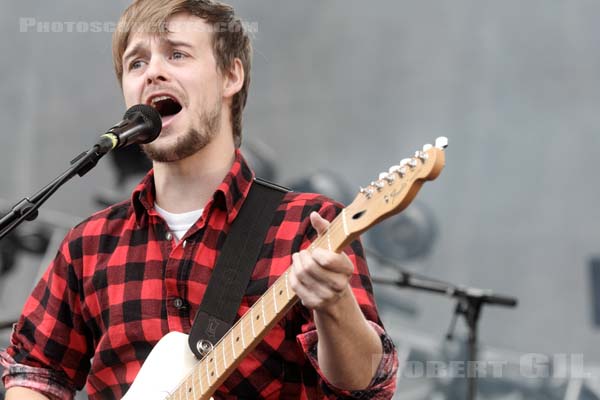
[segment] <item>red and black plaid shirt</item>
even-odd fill
[[[150,172],[135,190],[131,199],[99,212],[71,230],[63,242],[55,259],[29,298],[11,339],[11,345],[0,357],[4,368],[5,387],[23,386],[38,390],[52,398],[69,398],[87,382],[87,391],[91,399],[121,398],[129,387],[146,357],[160,338],[170,331],[189,332],[226,235],[246,197],[253,180],[253,173],[237,151],[235,163],[204,209],[203,214],[178,243],[173,239],[164,221],[154,209],[154,177]],[[350,284],[364,314],[379,333],[383,343],[384,355],[370,387],[363,391],[342,391],[328,384],[319,368],[316,349],[317,336],[310,312],[300,305],[295,306],[273,329],[220,388],[214,397],[257,398],[350,398],[389,399],[394,393],[398,363],[394,346],[381,327],[361,246],[358,240],[345,250],[356,267]],[[315,194],[287,193],[277,210],[238,313],[242,316],[260,296],[291,264],[291,254],[307,247],[316,234],[309,221],[309,212],[316,211],[331,221],[341,208],[327,198]]]

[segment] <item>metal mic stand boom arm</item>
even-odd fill
[[[37,217],[39,207],[66,182],[76,175],[83,176],[97,164],[98,160],[109,151],[96,145],[89,150],[81,154],[71,161],[71,167],[62,174],[32,196],[33,197],[23,199],[13,206],[11,210],[0,219],[0,241],[11,232],[25,220],[32,221]]]

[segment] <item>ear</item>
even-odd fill
[[[235,58],[231,66],[224,76],[223,85],[223,98],[233,98],[234,95],[240,91],[244,83],[245,76],[243,66],[241,61],[239,58]]]

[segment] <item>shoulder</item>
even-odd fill
[[[95,243],[98,247],[98,243],[120,235],[135,223],[135,214],[130,200],[126,200],[96,212],[73,227],[67,234],[63,242],[63,246],[66,246],[71,256],[76,258],[80,256],[85,243]]]

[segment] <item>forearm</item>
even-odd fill
[[[382,355],[382,346],[379,336],[364,317],[349,286],[343,297],[330,308],[314,311],[314,319],[318,335],[318,343],[317,348],[319,365],[324,375],[330,383],[341,389],[350,390],[358,390],[365,389],[371,381],[379,365]]]
[[[12,387],[7,390],[5,396],[5,400],[21,400],[25,399],[30,400],[49,400],[49,398],[36,391],[27,388],[21,387]]]

